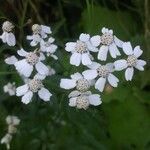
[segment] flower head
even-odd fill
[[[13,33],[12,34],[14,27],[14,26],[11,22],[7,21],[5,21],[2,26],[3,33],[2,34],[0,37],[2,39],[3,43],[6,43],[10,46],[15,46],[16,42],[16,39]]]
[[[47,26],[36,24],[35,23],[32,27],[32,29],[33,35],[30,35],[26,37],[28,38],[26,39],[31,40],[30,46],[31,45],[32,46],[36,46],[37,44],[41,42],[41,40],[47,38],[47,34],[51,34],[52,32],[51,33],[51,28]]]
[[[82,91],[82,93],[78,91],[74,91],[70,93],[69,96],[70,100],[69,98],[69,106],[74,107],[76,107],[78,109],[82,109],[86,110],[90,105],[97,106],[101,104],[102,102],[100,97],[101,96],[97,94],[93,94],[89,91],[83,93]]]
[[[111,63],[109,63],[105,65],[100,65],[99,63],[93,62],[92,65],[88,66],[90,69],[85,71],[82,73],[84,77],[85,78],[89,80],[90,80],[94,79],[98,77],[98,79],[95,84],[95,88],[99,90],[101,92],[103,91],[107,80],[111,86],[116,87],[118,86],[119,79],[112,74],[112,73],[114,70],[113,64]]]
[[[98,54],[98,59],[102,61],[106,61],[108,52],[108,50],[112,58],[116,58],[116,57],[121,55],[117,47],[123,48],[122,47],[123,42],[120,40],[114,35],[113,34],[113,30],[110,30],[104,27],[103,29],[102,27],[102,34],[101,36],[99,35],[94,36],[90,39],[93,46],[97,47],[100,46]]]
[[[50,37],[47,41],[41,40],[40,44],[40,48],[41,52],[43,52],[47,54],[47,56],[50,56],[57,60],[58,58],[55,54],[54,56],[55,51],[56,53],[57,45],[53,44],[53,43],[55,39],[51,37]]]
[[[29,77],[31,74],[34,68],[34,65],[38,73],[43,74],[41,75],[45,75],[48,74],[49,70],[46,65],[44,65],[41,61],[45,60],[45,58],[43,54],[36,51],[32,52],[27,52],[23,49],[17,51],[20,56],[25,57],[24,59],[18,61],[14,64],[18,72],[26,77]]]
[[[32,79],[28,80],[28,81],[25,85],[21,86],[16,89],[16,95],[18,96],[22,96],[22,102],[26,104],[28,104],[32,99],[34,93],[38,93],[38,95],[41,99],[45,101],[49,101],[51,96],[53,95],[45,88],[44,87],[44,86],[41,79],[40,79],[36,77],[35,77]]]
[[[119,71],[125,69],[126,69],[125,74],[125,78],[127,81],[131,81],[133,77],[134,72],[134,68],[139,69],[137,70],[143,71],[144,69],[145,64],[146,66],[146,62],[144,60],[138,59],[142,54],[144,52],[139,48],[141,47],[137,46],[133,49],[130,42],[125,42],[123,45],[123,49],[124,53],[128,56],[127,59],[124,59],[118,60],[114,62],[115,70]]]
[[[77,66],[78,66],[82,63],[84,65],[90,65],[92,63],[91,58],[90,51],[96,52],[98,49],[91,45],[90,40],[90,35],[88,34],[83,34],[83,33],[79,36],[79,40],[78,40],[75,42],[70,42],[66,43],[66,45],[65,50],[72,53],[70,60],[70,64]]]

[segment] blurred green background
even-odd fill
[[[18,41],[18,46],[22,45],[25,49],[29,49],[29,42],[25,41],[25,36],[31,33],[31,26],[35,23],[48,25],[52,27],[53,35],[56,39],[56,44],[60,47],[56,53],[59,58],[57,62],[50,59],[46,62],[56,70],[56,75],[48,78],[44,83],[53,94],[53,98],[47,104],[39,100],[34,100],[28,105],[22,104],[20,98],[13,96],[11,97],[3,92],[3,86],[9,82],[16,82],[17,87],[23,83],[13,67],[9,66],[4,63],[4,58],[10,55],[15,54],[18,47],[11,48],[1,42],[0,47],[0,134],[1,139],[7,131],[7,127],[5,121],[5,117],[10,114],[20,116],[21,123],[18,129],[18,133],[13,138],[11,145],[11,150],[46,150],[150,150],[150,65],[149,61],[150,55],[150,0],[54,0],[0,0],[0,24],[8,19],[13,22],[16,26],[15,30]],[[68,100],[67,96],[70,91],[60,89],[59,84],[61,77],[67,77],[77,71],[81,72],[85,68],[70,66],[69,61],[70,55],[64,49],[65,42],[76,40],[80,33],[100,34],[100,31],[103,26],[113,29],[116,36],[125,41],[131,41],[133,46],[140,45],[144,52],[142,58],[148,62],[143,73],[136,71],[132,82],[126,82],[124,78],[124,73],[120,73],[115,74],[120,78],[120,83],[118,87],[114,89],[107,87],[101,96],[104,103],[98,107],[91,107],[86,111],[68,107]],[[5,150],[5,145],[0,145],[0,150]]]

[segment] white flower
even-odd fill
[[[68,89],[76,88],[78,91],[83,92],[87,91],[90,87],[92,82],[91,81],[86,79],[79,73],[76,73],[71,75],[71,79],[61,79],[60,86],[61,88]]]
[[[16,87],[14,82],[12,83],[11,84],[10,82],[6,84],[3,88],[4,92],[9,94],[11,96],[15,95],[16,91]]]
[[[12,139],[12,135],[8,133],[1,139],[1,144],[6,144],[6,148],[9,150],[10,148],[10,143]]]
[[[33,93],[38,93],[38,95],[42,100],[46,101],[50,101],[50,98],[52,95],[46,88],[45,89],[41,79],[39,79],[36,77],[28,81],[28,83],[24,84],[26,85],[21,86],[16,89],[16,95],[18,96],[22,96],[22,102],[26,104],[29,104],[27,103],[31,102],[33,95]]]
[[[89,106],[90,105],[97,106],[101,104],[102,102],[100,97],[101,96],[97,94],[93,94],[89,91],[88,91],[84,93],[82,93],[78,91],[74,91],[70,93],[69,96],[70,100],[69,98],[69,106],[79,108],[77,109],[82,109],[86,110]]]
[[[134,73],[134,68],[135,68],[141,71],[144,71],[144,67],[146,64],[146,62],[144,60],[138,59],[142,54],[143,52],[140,48],[140,46],[136,46],[134,49],[133,51],[133,49],[130,42],[125,42],[123,45],[123,51],[124,51],[126,55],[128,55],[127,59],[126,60],[124,59],[118,60],[114,62],[115,70],[119,71],[125,69],[126,69],[125,74],[125,78],[127,81],[131,81]]]
[[[108,50],[112,58],[116,58],[116,57],[121,55],[117,47],[117,46],[121,48],[122,48],[122,46],[123,42],[120,40],[114,35],[113,34],[113,30],[110,30],[104,27],[103,29],[102,27],[102,33],[104,33],[100,36],[98,35],[94,36],[90,39],[93,46],[98,47],[100,44],[100,48],[98,54],[98,59],[102,61],[105,61],[107,58]]]
[[[51,28],[47,26],[35,24],[32,26],[33,35],[27,36],[27,39],[30,40],[31,40],[31,41],[30,45],[32,46],[36,46],[39,42],[40,43],[41,40],[47,38],[47,34],[51,34],[52,32],[51,33]]]
[[[6,118],[6,122],[9,126],[10,125],[16,126],[20,124],[20,119],[16,116],[7,116]]]
[[[19,60],[13,55],[9,57],[8,57],[4,60],[6,64],[13,65]]]
[[[6,43],[10,46],[15,46],[16,42],[16,40],[14,34],[12,33],[14,28],[14,26],[11,22],[7,21],[5,21],[2,26],[3,33],[2,34],[0,37],[2,39],[3,43]]]
[[[113,70],[114,72],[113,64],[111,63],[109,63],[105,65],[100,65],[99,63],[93,62],[92,65],[88,66],[90,69],[85,71],[82,73],[84,77],[85,78],[89,80],[90,80],[94,79],[98,77],[100,78],[96,81],[95,86],[95,88],[99,90],[101,92],[103,91],[107,80],[111,86],[116,87],[118,86],[119,79],[112,74]]]
[[[18,72],[26,77],[29,77],[31,74],[34,68],[34,65],[38,73],[43,74],[41,75],[45,75],[48,74],[49,70],[46,65],[45,65],[40,61],[43,61],[45,58],[43,54],[35,51],[36,52],[27,52],[23,49],[19,50],[17,52],[20,56],[25,57],[25,58],[19,61],[18,61],[14,64],[16,68],[16,69]],[[39,54],[40,56],[37,55]]]
[[[48,57],[49,56],[50,56],[57,60],[58,58],[55,54],[54,56],[55,51],[56,53],[57,45],[53,44],[53,43],[55,39],[51,37],[48,39],[48,41],[41,40],[40,45],[40,49],[41,51],[46,53]]]
[[[91,45],[90,40],[89,42],[90,38],[90,35],[88,34],[83,34],[83,33],[79,36],[79,40],[76,41],[78,42],[70,42],[66,43],[65,50],[72,53],[70,60],[70,64],[77,66],[78,66],[82,63],[84,65],[90,65],[92,63],[90,53],[90,51],[95,52],[99,51],[98,50],[98,49]]]

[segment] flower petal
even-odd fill
[[[108,52],[108,46],[102,45],[99,50],[98,55],[98,59],[102,61],[106,61]]]
[[[109,82],[111,86],[116,87],[118,86],[119,79],[112,74],[110,73],[108,77],[108,82]]]
[[[108,33],[109,32],[108,28],[103,27],[101,31],[103,34]]]
[[[69,98],[74,97],[76,97],[80,95],[82,93],[76,90],[74,91],[72,91],[68,96]]]
[[[10,65],[14,65],[18,60],[14,55],[5,59],[5,63]]]
[[[16,94],[17,96],[21,96],[25,94],[28,90],[29,88],[27,84],[24,85],[17,88],[16,89]]]
[[[87,48],[89,51],[94,52],[98,52],[99,51],[98,48],[92,45],[91,42],[86,42]]]
[[[95,79],[97,76],[98,75],[96,70],[87,70],[82,73],[84,77],[85,78],[89,80]]]
[[[100,45],[101,39],[99,35],[95,35],[97,36],[93,36],[90,40],[92,44],[92,45],[96,47]]]
[[[46,101],[50,101],[50,97],[53,95],[45,88],[41,88],[38,92],[39,97],[43,100]]]
[[[130,42],[124,42],[123,45],[123,50],[126,55],[132,55],[133,54],[133,50]]]
[[[103,92],[105,86],[106,80],[106,78],[101,77],[96,81],[95,85],[95,89],[97,89],[101,92]]]
[[[42,61],[46,59],[45,55],[42,53],[40,53],[40,55],[39,60]]]
[[[114,62],[115,70],[120,71],[126,68],[127,68],[127,61],[123,59],[119,60],[118,60]]]
[[[87,66],[88,68],[92,69],[96,69],[101,66],[100,64],[96,62],[92,62],[92,64]]]
[[[112,63],[108,63],[104,66],[106,66],[109,71],[109,72],[113,72],[114,70],[114,64]]]
[[[81,62],[81,54],[80,53],[76,53],[76,52],[72,54],[70,60],[70,64],[77,66],[79,66]]]
[[[41,25],[42,31],[43,31],[48,34],[51,34],[52,32],[50,27],[43,25]]]
[[[123,47],[123,41],[122,41],[115,36],[114,37],[114,41],[117,46],[121,48]]]
[[[28,55],[28,51],[27,53],[22,47],[21,49],[17,51],[18,55],[23,56],[24,57]]]
[[[76,101],[77,97],[72,97],[74,98],[70,98],[69,101],[69,106],[74,107],[76,106]]]
[[[101,96],[97,94],[93,94],[89,96],[89,101],[91,105],[97,106],[101,104],[102,102],[100,97]]]
[[[23,60],[18,61],[14,64],[16,68],[16,69],[18,72],[26,77],[29,77],[31,74],[33,70],[33,66],[27,63],[26,60],[27,59],[23,59]]]
[[[146,65],[146,61],[140,59],[138,60],[137,60],[136,64],[138,65],[145,66]]]
[[[113,43],[109,45],[109,48],[110,54],[112,58],[116,58],[116,57],[121,55],[118,49],[114,43]]]
[[[90,36],[91,35],[87,34],[82,33],[81,35],[80,33],[79,40],[83,42],[87,42],[89,40]]]
[[[126,69],[125,73],[125,77],[127,81],[131,81],[133,76],[134,71],[133,67],[130,67]]]
[[[44,80],[46,77],[46,75],[42,75],[38,73],[33,77],[36,79]]]
[[[60,87],[64,89],[71,89],[75,87],[76,85],[76,81],[72,79],[61,79],[60,83]]]
[[[142,60],[138,59],[140,60],[137,60],[135,67],[137,69],[141,71],[144,71],[144,66],[146,65],[146,61]]]
[[[140,46],[136,46],[134,49],[134,54],[137,58],[142,55],[143,52],[140,48]]]
[[[78,80],[83,78],[83,76],[78,72],[73,74],[72,73],[71,78],[77,81]]]
[[[35,66],[35,67],[39,74],[40,73],[42,75],[47,75],[49,72],[49,70],[47,66],[46,65],[39,61]]]
[[[3,33],[0,37],[2,39],[3,43],[6,43],[7,42],[6,39],[8,33],[7,32],[3,32]]]
[[[29,91],[23,96],[21,101],[25,104],[28,104],[31,100],[33,96],[33,92]]]
[[[92,62],[88,53],[83,53],[82,56],[82,64],[84,65],[88,65],[92,64]]]
[[[10,33],[6,34],[6,40],[8,45],[11,46],[15,46],[16,42],[16,41],[15,37],[13,33]]]
[[[65,49],[65,50],[69,52],[74,51],[75,51],[76,42],[68,42],[67,44],[66,42]]]

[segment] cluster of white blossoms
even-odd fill
[[[8,130],[6,134],[1,140],[1,144],[6,144],[6,148],[9,149],[10,149],[10,143],[13,137],[13,133],[14,135],[17,131],[17,127],[20,123],[20,119],[16,116],[7,116],[6,118],[6,122],[8,126]]]
[[[11,96],[15,95],[16,93],[16,87],[15,82],[11,83],[10,82],[8,83],[5,85],[4,85],[3,89],[5,93],[7,93]]]
[[[102,102],[99,94],[92,94],[89,87],[94,86],[99,92],[103,92],[107,83],[112,87],[118,87],[119,80],[114,74],[114,72],[119,71],[126,69],[125,72],[125,78],[127,81],[131,81],[134,73],[134,68],[139,69],[137,70],[143,71],[146,64],[144,60],[139,59],[139,58],[143,52],[140,48],[140,46],[137,46],[133,49],[130,42],[124,42],[119,39],[113,34],[113,30],[110,30],[104,27],[101,31],[102,31],[102,35],[97,35],[90,37],[89,34],[82,33],[79,38],[76,42],[70,42],[66,43],[65,50],[71,53],[70,64],[77,66],[81,65],[87,66],[88,69],[83,71],[81,74],[77,72],[71,75],[71,79],[61,79],[60,83],[60,87],[66,89],[76,89],[70,93],[68,97],[69,97],[69,106],[78,108],[79,109],[87,109],[90,105],[99,106]],[[125,59],[116,60],[112,62],[106,63],[108,51],[113,60],[117,58],[117,57],[121,56],[121,52],[125,54]],[[97,63],[94,59],[93,53],[97,53]]]
[[[27,104],[32,101],[32,96],[33,98],[34,93],[37,93],[40,98],[45,101],[50,101],[52,94],[44,87],[43,80],[47,77],[55,74],[55,70],[49,66],[45,64],[46,58],[51,57],[56,60],[58,59],[56,55],[53,53],[55,53],[57,49],[57,45],[54,44],[55,39],[51,36],[52,31],[50,27],[42,25],[35,24],[32,26],[32,30],[33,34],[27,36],[27,40],[31,40],[30,45],[32,49],[34,48],[34,50],[30,51],[29,50],[25,50],[22,48],[18,50],[17,51],[18,56],[14,56],[7,57],[4,62],[10,65],[13,65],[23,80],[25,84],[17,88],[15,88],[15,92],[16,96],[22,96],[22,100],[21,101],[25,104]],[[11,41],[12,39],[12,31],[14,27],[11,22],[5,21],[2,28],[4,32],[2,36],[1,35],[2,40],[10,46],[14,46],[13,42]],[[12,91],[13,85],[8,84],[8,85],[3,87],[5,92],[9,92],[10,95],[14,94]],[[13,34],[13,39],[15,39],[14,35]],[[4,36],[6,33],[6,37]]]
[[[119,39],[114,35],[113,30],[104,27],[101,31],[101,35],[97,35],[91,36],[88,34],[82,33],[77,41],[71,42],[66,43],[65,48],[66,51],[71,53],[70,64],[76,66],[84,65],[88,68],[81,73],[77,72],[71,75],[70,79],[63,78],[60,82],[60,87],[68,90],[73,88],[73,90],[69,95],[69,106],[73,107],[77,107],[79,109],[87,109],[91,105],[97,106],[102,103],[101,98],[99,94],[93,94],[90,90],[93,85],[98,91],[102,93],[107,85],[114,87],[114,88],[118,86],[119,80],[115,75],[115,72],[118,71],[125,70],[125,78],[127,81],[131,81],[134,73],[134,69],[139,69],[137,70],[143,71],[146,64],[144,60],[139,59],[139,58],[143,52],[140,48],[140,46],[132,47],[130,42],[125,42]],[[52,32],[50,27],[44,25],[34,24],[32,27],[32,34],[27,36],[27,38],[30,42],[31,49],[35,50],[26,50],[22,48],[17,51],[18,56],[11,56],[5,59],[5,63],[9,64],[14,66],[17,71],[24,82],[24,84],[16,89],[14,82],[13,84],[9,83],[4,86],[4,92],[8,92],[10,96],[15,94],[22,97],[22,101],[25,105],[32,101],[32,98],[35,93],[44,101],[49,101],[52,95],[49,90],[44,87],[43,81],[49,76],[55,74],[55,70],[49,66],[44,63],[48,57],[57,60],[58,58],[55,54],[57,47],[54,43],[55,39],[51,36]],[[14,26],[10,21],[5,21],[2,26],[3,33],[0,37],[2,40],[2,42],[12,46],[16,45],[16,40],[14,34]],[[117,59],[110,62],[106,62],[109,55],[110,55],[112,59]],[[116,58],[121,57],[122,53],[126,54],[123,58],[119,59]]]

